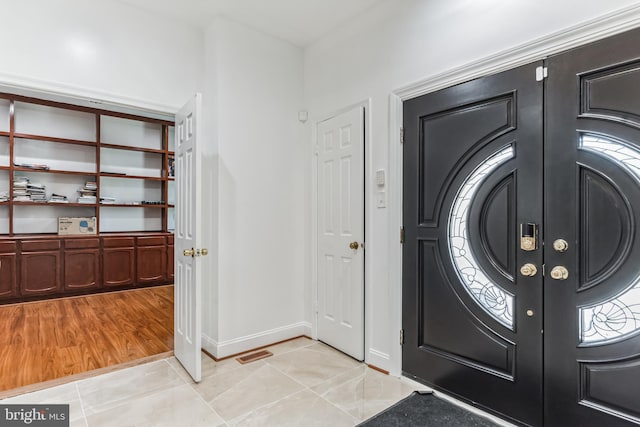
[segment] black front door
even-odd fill
[[[545,232],[545,402],[548,425],[611,426],[640,424],[640,31],[634,31],[550,58],[548,62],[550,74],[546,83],[545,136],[546,201]],[[556,250],[553,243],[560,240],[568,242],[566,250]],[[567,278],[563,280],[562,268],[566,268]]]
[[[640,31],[633,31],[547,59],[549,78],[536,82],[537,63],[456,86],[405,102],[404,192],[403,325],[404,330],[403,373],[521,424],[559,426],[611,426],[640,424],[640,185]]]
[[[542,118],[543,84],[535,81],[537,63],[442,90],[404,103],[404,215],[405,241],[403,257],[403,323],[405,342],[403,349],[403,372],[495,412],[532,424],[539,424],[542,414],[542,253],[536,242],[535,230],[542,222]],[[520,224],[524,233],[532,234],[532,250],[521,251]],[[520,265],[529,264],[539,272],[526,277],[519,274]]]

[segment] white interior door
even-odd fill
[[[364,359],[364,107],[360,107],[319,123],[317,128],[318,144],[318,248],[317,327],[319,339],[359,360]]]
[[[174,296],[174,352],[176,357],[197,383],[201,380],[201,271],[199,258],[201,253],[201,243],[199,239],[199,233],[201,217],[201,165],[197,141],[200,130],[201,104],[201,95],[197,94],[176,114],[175,133],[175,151],[176,193],[177,202],[175,210],[175,273]]]

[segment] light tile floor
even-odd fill
[[[23,403],[40,404],[70,403],[71,427],[132,426],[175,427],[192,426],[333,426],[353,426],[409,395],[414,390],[401,380],[375,371],[324,344],[303,337],[268,348],[274,356],[242,366],[234,359],[216,362],[203,355],[203,368],[202,383],[194,384],[174,357],[134,367],[44,390],[7,399],[1,403]]]

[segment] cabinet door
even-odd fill
[[[17,266],[16,255],[15,253],[4,253],[0,255],[0,298],[8,298],[17,296],[17,279],[16,270]]]
[[[166,245],[160,246],[139,246],[137,249],[137,282],[142,283],[161,282],[165,280],[166,270]]]
[[[134,282],[134,247],[121,247],[119,248],[104,248],[103,253],[103,284],[110,287],[132,285]]]
[[[61,291],[61,263],[60,251],[27,252],[21,255],[21,275],[20,288],[22,296],[31,296],[53,294]]]
[[[99,249],[85,249],[81,250],[65,250],[64,286],[65,290],[75,290],[94,289],[100,287],[99,276]]]

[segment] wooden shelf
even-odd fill
[[[82,172],[76,171],[58,170],[50,169],[46,170],[42,169],[36,169],[21,167],[14,167],[14,171],[27,172],[47,173],[58,174],[68,175],[91,176],[98,176],[98,173],[94,172]]]
[[[102,148],[116,149],[120,150],[133,151],[144,152],[158,154],[165,154],[165,150],[159,149],[152,149],[139,147],[135,147],[113,144],[101,143],[100,146]]]
[[[0,166],[0,170],[8,170],[6,171],[10,170],[10,167],[9,166]]]
[[[52,137],[40,135],[33,135],[29,134],[15,133],[13,138],[20,139],[24,139],[39,140],[44,141],[61,143],[68,144],[80,145],[91,146],[98,146],[98,143],[94,141],[89,141],[69,139],[64,138]]]
[[[0,137],[4,136],[6,137],[10,136],[10,132],[0,131]]]
[[[166,178],[158,177],[141,176],[129,175],[119,174],[113,173],[109,173],[101,172],[99,175],[102,177],[118,178],[129,179],[140,179],[145,180],[160,181],[164,181],[165,179]]]

